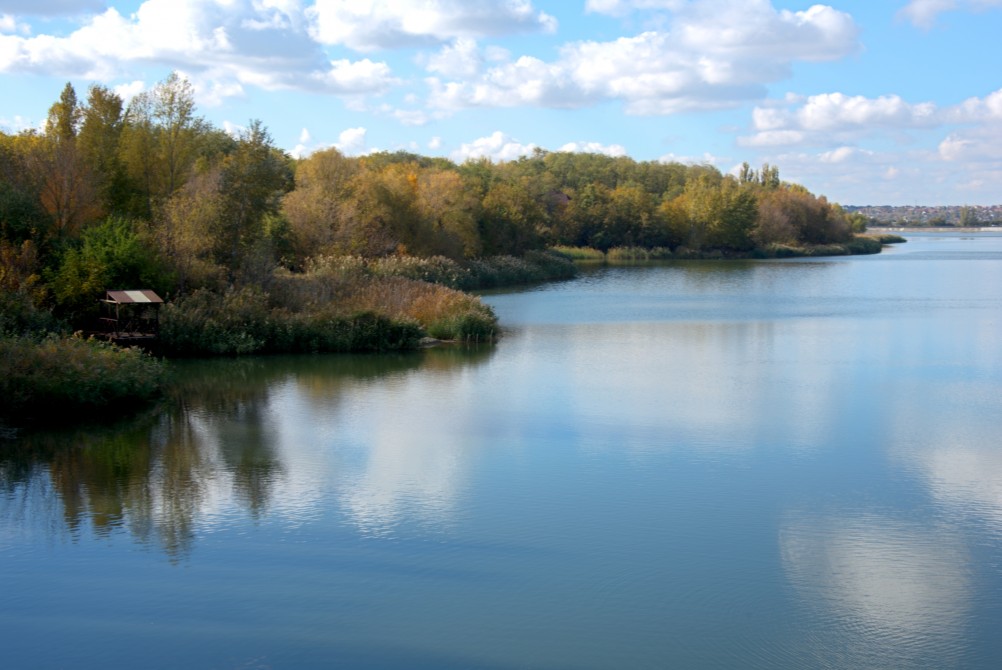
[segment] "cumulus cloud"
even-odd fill
[[[450,81],[446,75],[428,78],[431,105],[443,109],[529,105],[562,108],[580,107],[611,99],[624,102],[627,113],[648,115],[727,107],[764,95],[765,84],[788,77],[792,62],[830,60],[850,54],[858,48],[858,29],[849,15],[819,4],[801,12],[777,11],[768,0],[702,0],[680,4],[668,28],[605,42],[587,41],[565,44],[556,60],[548,62],[528,55],[489,68],[476,78]],[[592,11],[613,11],[623,3],[591,3]]]
[[[67,36],[40,35],[31,37],[0,34],[0,72],[51,74],[107,81],[129,75],[132,70],[154,62],[188,72],[205,102],[212,104],[230,96],[243,94],[243,86],[250,85],[270,90],[299,89],[350,96],[382,93],[399,83],[386,63],[367,60],[328,59],[320,46],[309,40],[299,0],[229,0],[211,3],[198,0],[147,0],[128,18],[112,7],[90,19]]]
[[[469,159],[488,158],[494,161],[503,161],[516,160],[520,157],[530,155],[539,147],[534,144],[523,144],[500,131],[496,131],[490,135],[477,139],[470,143],[465,143],[457,150],[453,152],[450,157],[453,161],[460,163]]]
[[[774,102],[754,108],[752,115],[753,135],[741,138],[739,142],[744,146],[770,146],[795,145],[813,142],[828,144],[841,142],[849,138],[878,129],[900,130],[935,127],[943,121],[944,113],[932,103],[909,103],[896,95],[891,95],[869,98],[862,96],[850,96],[836,92],[811,96],[803,100],[792,97],[782,103]]]
[[[562,152],[583,153],[593,153],[602,154],[614,157],[621,157],[627,155],[626,148],[619,144],[605,145],[598,142],[572,142],[563,145],[558,150]]]
[[[318,0],[306,13],[311,21],[311,33],[316,40],[324,44],[341,45],[360,51],[365,51],[412,46],[427,46],[464,38],[475,38],[537,31],[553,32],[557,21],[551,16],[536,10],[529,0],[507,0],[500,2],[489,0]]]
[[[446,77],[455,78],[464,78],[474,76],[480,72],[484,60],[479,51],[475,40],[464,38],[459,38],[452,44],[444,46],[438,53],[428,58],[425,66],[428,71],[438,73]]]
[[[945,12],[954,10],[977,11],[1002,7],[1002,0],[910,0],[906,6],[899,11],[899,16],[911,22],[916,26],[927,29],[932,27],[939,15]]]
[[[367,129],[363,127],[357,127],[344,130],[339,135],[338,142],[334,143],[334,147],[343,154],[348,155],[357,155],[365,153],[366,139]]]
[[[701,157],[686,156],[673,153],[664,154],[657,160],[662,163],[680,163],[690,165],[718,165],[722,159],[706,151]]]
[[[363,155],[370,152],[366,146],[367,129],[363,127],[347,128],[339,133],[338,141],[333,143],[313,143],[312,135],[307,128],[303,128],[300,133],[297,145],[289,151],[290,155],[297,159],[305,157],[315,152],[331,148],[335,148],[343,154],[350,156]]]

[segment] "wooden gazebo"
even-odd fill
[[[153,290],[109,290],[102,301],[106,306],[106,315],[100,319],[105,336],[113,342],[124,344],[139,344],[156,340],[159,330],[159,308],[164,302]]]

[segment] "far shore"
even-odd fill
[[[946,233],[950,232],[965,233],[992,232],[997,232],[1002,233],[1002,227],[998,226],[972,227],[956,227],[952,226],[936,227],[914,226],[880,226],[869,225],[866,232],[942,232]]]

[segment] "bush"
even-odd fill
[[[0,413],[8,416],[41,414],[77,415],[86,412],[99,412],[113,408],[116,412],[127,406],[133,406],[150,401],[161,392],[165,374],[164,365],[139,349],[121,348],[100,340],[48,335],[41,339],[25,337],[0,337]]]
[[[160,338],[163,351],[168,354],[182,356],[247,354],[262,351],[268,338],[269,322],[269,310],[266,296],[261,292],[246,288],[221,294],[202,288],[163,307],[160,323]]]
[[[850,254],[875,254],[880,253],[883,245],[881,240],[870,236],[862,235],[855,235],[852,240],[845,245]]]

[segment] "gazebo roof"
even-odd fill
[[[163,300],[152,290],[117,290],[106,292],[105,302],[117,304],[162,304]]]

